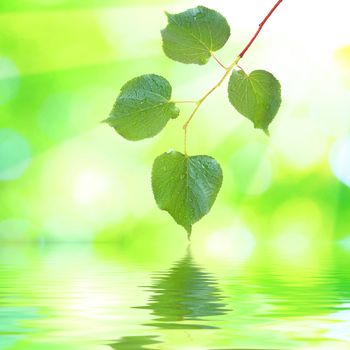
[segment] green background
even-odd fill
[[[186,232],[174,223],[170,216],[156,207],[151,190],[150,176],[153,159],[171,148],[182,151],[183,135],[181,127],[191,110],[191,105],[181,105],[180,117],[170,122],[161,134],[152,139],[133,143],[123,139],[101,121],[107,117],[121,86],[129,79],[145,73],[154,73],[166,77],[173,86],[173,97],[178,100],[199,98],[221,77],[221,68],[212,59],[207,66],[183,65],[169,60],[162,52],[160,30],[166,26],[164,11],[179,12],[198,4],[190,1],[123,1],[13,0],[0,3],[0,241],[5,242],[104,242],[113,241],[144,253],[145,244],[168,253],[175,245],[186,246]],[[224,250],[243,249],[265,244],[280,254],[297,254],[316,255],[323,243],[336,242],[346,249],[350,249],[350,114],[350,63],[349,28],[345,26],[347,2],[338,0],[330,10],[327,4],[311,1],[301,7],[299,1],[285,1],[275,13],[241,63],[244,70],[265,69],[272,72],[282,83],[283,106],[271,126],[271,138],[267,137],[233,109],[227,98],[226,85],[212,95],[200,110],[189,130],[189,154],[208,154],[220,161],[224,174],[223,187],[210,214],[194,227],[193,240],[198,246],[222,256]],[[208,1],[200,3],[218,10],[226,16],[231,26],[231,37],[227,46],[216,54],[224,63],[229,64],[251,37],[263,15],[272,5],[253,1]],[[318,14],[310,26],[310,16],[316,3]],[[329,10],[331,23],[326,26],[323,21]]]
[[[175,100],[197,99],[219,80],[223,69],[211,60],[206,66],[184,65],[169,60],[162,52],[160,31],[166,24],[164,10],[175,13],[200,4],[192,1],[142,0],[1,0],[0,5],[0,350],[81,350],[142,349],[193,350],[253,348],[318,350],[333,349],[344,350],[349,348],[350,165],[350,28],[348,24],[349,0],[284,0],[240,64],[246,72],[261,68],[271,72],[281,81],[283,102],[280,111],[270,128],[270,138],[237,113],[227,99],[226,84],[205,102],[189,128],[189,154],[209,154],[220,162],[224,175],[223,186],[210,213],[194,226],[189,249],[185,230],[156,207],[151,188],[151,166],[156,157],[172,148],[179,151],[183,149],[183,124],[191,111],[192,105],[181,105],[181,115],[175,120],[171,120],[161,134],[152,139],[136,142],[126,141],[101,121],[107,118],[122,85],[128,80],[145,73],[159,74],[171,81]],[[242,0],[204,0],[199,3],[224,13],[233,32],[228,44],[216,55],[228,65],[245,45],[274,1]]]

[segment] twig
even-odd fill
[[[196,106],[188,119],[183,126],[184,132],[184,152],[187,156],[187,130],[190,123],[198,110],[203,103],[209,95],[213,92],[222,84],[233,68],[237,66],[239,62],[243,57],[253,43],[256,39],[265,24],[273,13],[282,2],[284,0],[278,0],[277,2],[264,19],[259,25],[259,27],[257,31],[249,42],[242,51],[235,59],[229,67],[225,67],[216,57],[213,53],[211,53],[213,58],[217,61],[219,65],[225,69],[225,73],[218,83],[207,92],[202,98],[197,101],[191,101],[191,103],[196,103]]]

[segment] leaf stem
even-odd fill
[[[240,58],[238,55],[231,65],[227,68],[225,68],[225,73],[217,84],[212,87],[203,97],[196,102],[197,105],[186,122],[183,126],[185,136],[184,141],[184,154],[187,155],[187,129],[189,124],[193,118],[200,107],[210,94],[212,94],[217,88],[221,86],[221,85],[232,70],[238,63],[240,59]]]
[[[216,56],[213,52],[210,52],[212,57],[213,57],[216,62],[223,68],[226,70],[229,68],[225,66]]]
[[[177,101],[170,101],[176,104],[183,104],[187,103],[196,104],[197,102],[198,101],[190,100],[181,100]]]
[[[189,101],[194,104],[195,102],[196,106],[190,116],[187,120],[183,126],[184,132],[184,153],[187,157],[187,134],[188,134],[187,130],[190,123],[194,117],[196,113],[200,107],[209,95],[213,93],[224,81],[233,69],[234,67],[238,66],[239,61],[240,61],[253,43],[256,39],[264,25],[268,20],[273,13],[282,2],[284,0],[278,0],[277,2],[270,11],[264,19],[259,25],[259,27],[257,31],[249,42],[242,51],[235,59],[229,67],[225,67],[217,58],[211,51],[212,56],[216,61],[219,65],[225,69],[225,73],[217,84],[213,87],[201,98],[197,101]]]

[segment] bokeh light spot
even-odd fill
[[[294,264],[302,264],[304,257],[308,259],[317,254],[316,245],[320,243],[322,239],[326,239],[326,235],[320,236],[320,232],[328,226],[327,218],[324,218],[322,207],[320,207],[320,204],[309,198],[299,198],[287,201],[277,209],[272,219],[273,225],[273,230],[276,234],[272,242],[278,254],[284,261],[288,261]]]
[[[311,96],[308,102],[310,115],[313,124],[326,136],[339,137],[340,135],[344,135],[344,130],[349,130],[350,124],[350,120],[348,116],[348,111],[350,108],[350,91],[345,90],[340,86],[338,81],[331,80],[333,77],[326,76],[325,79],[327,79],[327,85],[319,88],[315,96]],[[328,102],[326,103],[320,103],[320,99]]]
[[[350,137],[345,138],[340,140],[335,143],[332,149],[330,154],[330,158],[329,162],[333,173],[341,182],[350,187]]]
[[[18,90],[19,84],[19,73],[14,63],[10,60],[4,57],[0,57],[0,105],[4,104],[13,98],[16,94]]]
[[[59,242],[61,241],[74,242],[88,241],[92,239],[93,231],[92,226],[78,218],[73,217],[73,215],[69,213],[59,213],[48,218],[44,224],[45,237],[50,241]]]
[[[334,56],[337,64],[343,69],[350,69],[350,45],[346,45],[336,50]]]
[[[343,240],[338,241],[338,244],[345,250],[350,251],[350,235],[342,239]]]
[[[73,95],[66,92],[61,92],[50,96],[45,100],[40,109],[38,115],[38,126],[48,137],[54,140],[59,140],[65,137],[73,135],[75,129],[77,129],[77,125],[74,125],[74,114],[76,119],[80,119],[79,117],[85,113],[82,108],[79,110],[79,105]]]
[[[94,202],[102,197],[108,195],[108,180],[104,174],[100,172],[90,170],[86,170],[81,172],[77,177],[74,190],[74,196],[75,200],[79,203],[84,203],[88,204]]]
[[[300,170],[311,168],[323,160],[326,149],[326,137],[315,126],[314,121],[309,118],[295,118],[291,117],[280,120],[279,128],[275,129],[272,135],[272,142],[273,146],[283,157],[289,165]]]
[[[12,180],[16,179],[21,176],[28,166],[30,161],[31,155],[30,147],[25,139],[14,131],[10,129],[0,129],[0,180]]]
[[[250,143],[240,148],[233,156],[231,160],[232,168],[232,174],[236,184],[235,188],[238,192],[250,195],[258,195],[266,191],[270,187],[272,178],[272,170],[271,163],[266,154],[266,146],[258,143]]]
[[[231,228],[227,228],[223,230],[215,232],[208,236],[206,240],[206,250],[212,255],[218,258],[233,262],[242,262],[246,260],[250,257],[253,252],[256,242],[254,237],[250,231],[246,228],[239,225]]]
[[[29,237],[28,232],[29,232],[31,227],[31,223],[29,221],[22,219],[13,218],[9,218],[0,222],[0,237],[1,241],[8,241],[12,242],[21,241],[27,241]]]

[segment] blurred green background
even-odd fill
[[[214,61],[205,66],[183,65],[169,60],[162,52],[160,30],[167,24],[163,11],[178,12],[200,4],[192,1],[128,0],[13,0],[0,2],[0,242],[114,242],[143,252],[145,244],[168,251],[176,244],[186,244],[186,233],[175,224],[168,214],[157,209],[150,187],[150,171],[154,158],[170,148],[182,151],[183,136],[181,127],[191,110],[191,106],[181,105],[181,117],[169,123],[164,131],[155,138],[135,143],[124,140],[106,125],[100,123],[109,113],[120,88],[128,80],[144,73],[155,73],[166,77],[174,86],[173,95],[175,100],[198,99],[221,77],[221,69]],[[219,255],[231,254],[234,247],[246,247],[239,254],[249,254],[256,244],[265,244],[280,254],[317,254],[317,248],[325,243],[336,242],[346,249],[350,249],[350,31],[348,24],[349,3],[344,0],[333,0],[331,9],[328,2],[292,0],[283,3],[242,61],[244,70],[263,69],[271,71],[282,83],[283,105],[271,128],[271,138],[258,131],[229,104],[225,86],[211,96],[196,117],[189,131],[189,150],[191,154],[210,154],[221,163],[224,173],[224,184],[211,213],[194,227],[193,240]],[[224,63],[230,63],[254,33],[260,20],[271,6],[271,1],[204,0],[199,3],[219,11],[229,20],[232,33],[228,45],[216,54]]]

